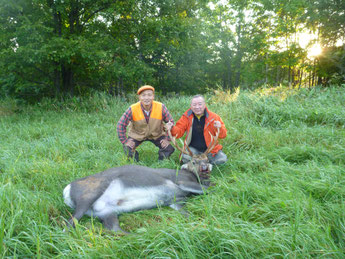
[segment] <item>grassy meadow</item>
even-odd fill
[[[301,258],[310,257],[345,258],[345,87],[302,89],[267,88],[252,92],[237,92],[232,95],[225,92],[215,92],[207,97],[208,108],[222,116],[228,130],[228,137],[220,142],[229,159],[225,165],[214,167],[211,178],[216,185],[208,195],[190,197],[185,208],[192,214],[187,219],[171,208],[161,208],[120,215],[121,228],[134,234],[125,236],[115,234],[104,229],[98,220],[84,216],[75,229],[64,232],[65,222],[72,212],[63,202],[62,189],[74,179],[102,171],[109,168],[128,164],[116,135],[116,122],[132,102],[136,101],[134,95],[126,99],[97,95],[87,98],[72,98],[66,101],[44,100],[36,105],[19,104],[11,99],[0,100],[0,258],[266,258]],[[156,168],[178,168],[178,151],[169,160],[158,162],[158,149],[150,143],[145,143],[139,148],[141,164]],[[189,105],[190,97],[155,97],[165,103],[176,121]]]

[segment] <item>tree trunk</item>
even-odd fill
[[[61,87],[61,71],[59,70],[59,66],[60,66],[59,62],[54,62],[55,67],[54,68],[54,84],[55,96],[60,96],[62,94],[61,91],[62,90]]]
[[[61,68],[62,76],[62,84],[64,92],[72,96],[74,95],[74,91],[73,76],[73,69],[72,71],[71,67],[67,67],[64,65],[62,65],[62,70]]]
[[[301,85],[303,77],[303,71],[300,70],[299,72],[300,72],[299,82],[298,89],[302,88],[301,87]]]
[[[241,45],[242,30],[241,17],[238,25],[237,28],[238,41],[237,46],[236,60],[236,64],[235,66],[237,70],[237,71],[235,75],[235,85],[233,86],[237,87],[240,85],[241,71],[242,56],[243,56]]]
[[[116,86],[115,80],[111,79],[110,80],[110,85],[108,89],[108,94],[110,94],[112,96],[116,96],[117,88],[117,84]]]
[[[79,1],[77,0],[72,0],[71,3],[71,9],[68,16],[69,18],[70,35],[71,34],[80,33],[82,27],[80,26],[79,15]]]
[[[267,62],[268,60],[268,55],[266,52],[265,65],[265,83],[267,86],[268,82],[268,73],[269,67]]]
[[[223,74],[223,81],[222,79],[223,83],[223,89],[226,90],[227,88],[227,87],[226,72],[226,70]]]
[[[231,93],[233,90],[232,75],[231,63],[229,61],[227,72],[227,80],[228,88],[230,91]]]
[[[296,77],[295,73],[295,69],[293,68],[292,67],[291,76],[291,83],[292,87],[294,87],[296,83],[295,78]]]
[[[277,69],[276,74],[276,82],[279,87],[280,83],[280,68],[278,65],[277,67],[276,71]]]
[[[289,87],[291,87],[291,67],[289,63],[288,75],[288,79]]]
[[[316,82],[315,78],[316,70],[316,64],[315,59],[313,63],[312,78],[312,85],[313,87],[315,82]]]
[[[50,8],[52,8],[53,19],[53,23],[54,31],[53,29],[54,34],[61,38],[62,34],[62,30],[61,13],[57,11],[56,6],[54,0],[47,0],[47,3]],[[57,96],[61,95],[62,88],[61,81],[61,63],[58,61],[53,61],[54,71],[54,88],[55,96]]]
[[[232,75],[231,60],[231,54],[227,57],[226,58],[226,69],[224,73],[224,83],[223,88],[224,90],[228,90],[232,91],[233,89]],[[228,50],[229,52],[232,50]]]
[[[178,89],[181,89],[182,87],[181,83],[180,68],[180,62],[177,62],[176,65],[176,84]]]
[[[123,79],[124,78],[120,77],[119,82],[119,87],[118,92],[119,90],[119,96],[124,96],[124,86]]]

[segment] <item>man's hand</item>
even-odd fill
[[[161,147],[164,149],[169,146],[170,142],[166,139],[165,138],[161,140],[160,141]]]
[[[165,129],[168,131],[172,129],[173,125],[173,124],[170,120],[169,122],[165,124]]]
[[[214,127],[217,128],[219,128],[220,130],[221,126],[221,122],[219,121],[215,121],[214,123]]]
[[[124,144],[126,146],[127,146],[133,150],[135,146],[135,141],[134,143],[133,139],[129,138],[129,140],[128,138]]]

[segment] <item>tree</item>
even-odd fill
[[[2,1],[0,8],[4,14],[1,18],[2,30],[9,32],[3,38],[4,42],[12,42],[11,46],[4,46],[1,51],[4,58],[1,63],[7,79],[6,87],[7,91],[14,91],[22,94],[43,92],[47,95],[66,93],[71,95],[75,94],[76,90],[80,91],[84,84],[88,84],[91,75],[97,79],[99,65],[105,54],[102,45],[98,40],[104,25],[98,22],[98,15],[112,6],[115,1],[97,0],[99,1],[79,0],[56,1],[52,0],[35,0],[29,1],[15,0],[13,1]],[[14,77],[15,88],[9,84],[7,75]]]
[[[333,81],[336,83],[345,83],[345,15],[344,17],[345,9],[345,5],[343,1],[333,0],[320,0],[318,1],[309,1],[309,5],[306,14],[304,18],[309,28],[319,33],[320,42],[322,45],[324,50],[317,65],[317,72],[322,82],[326,84]]]

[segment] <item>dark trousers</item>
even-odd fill
[[[161,137],[155,140],[151,140],[149,139],[142,141],[134,140],[136,139],[130,138],[135,142],[134,153],[132,149],[125,145],[123,145],[124,151],[126,153],[127,157],[132,158],[134,157],[135,161],[139,161],[139,154],[136,150],[136,149],[139,145],[145,141],[148,141],[152,143],[159,148],[158,155],[159,155],[158,159],[161,160],[162,160],[169,157],[173,153],[175,149],[173,148],[171,144],[170,144],[165,148],[163,149],[161,145],[160,141],[165,138],[165,136],[161,136]]]

